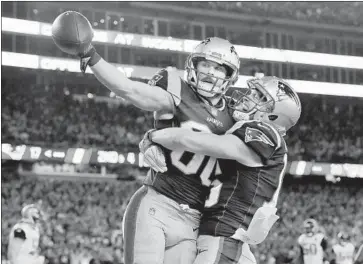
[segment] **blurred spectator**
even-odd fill
[[[170,4],[193,8],[214,10],[217,11],[225,11],[240,14],[245,14],[268,18],[282,18],[295,20],[329,24],[338,24],[352,26],[359,26],[363,24],[363,3],[361,2],[240,2],[242,1],[234,2],[225,1],[213,2],[200,2],[163,2]]]
[[[23,204],[42,200],[43,207],[49,217],[43,226],[41,242],[42,253],[52,263],[65,263],[72,264],[89,263],[92,258],[101,262],[122,263],[122,238],[121,227],[124,211],[129,198],[141,185],[136,182],[88,182],[53,180],[40,180],[21,178],[2,182],[2,255],[6,257],[7,237],[11,227],[19,217],[19,213]]]
[[[61,264],[105,263],[122,264],[123,260],[121,223],[128,199],[141,185],[137,182],[95,182],[24,178],[17,179],[12,175],[11,180],[2,183],[2,255],[6,256],[7,238],[10,228],[19,217],[19,212],[24,203],[31,203],[42,199],[43,207],[49,217],[43,226],[41,242],[42,254],[46,256],[50,264]],[[278,203],[278,212],[280,219],[275,225],[266,240],[262,244],[251,247],[259,263],[288,263],[296,255],[293,250],[297,237],[302,231],[302,223],[308,217],[312,217],[318,221],[324,229],[329,240],[335,237],[340,230],[351,230],[351,236],[355,244],[363,243],[363,189],[357,185],[335,185],[328,183],[323,184],[313,183],[306,184],[294,181],[285,181]],[[16,174],[8,169],[6,173]]]

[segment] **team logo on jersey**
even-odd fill
[[[275,147],[274,143],[260,130],[248,127],[247,128],[245,132],[245,142],[247,143],[253,141],[257,141],[262,142],[266,144],[270,145],[273,147]]]
[[[155,74],[151,80],[149,80],[148,84],[152,86],[155,86],[157,82],[161,80],[163,77],[162,75],[156,74],[156,76]]]

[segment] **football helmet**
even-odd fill
[[[309,235],[312,235],[318,233],[319,229],[317,221],[311,218],[305,220],[303,224],[304,232]]]
[[[265,76],[261,78],[254,78],[247,81],[248,88],[241,88],[235,87],[227,92],[231,95],[228,97],[228,106],[233,109],[233,116],[236,121],[245,120],[252,120],[252,119],[271,122],[271,123],[275,124],[280,131],[286,131],[296,124],[300,117],[301,113],[301,103],[298,95],[288,83],[282,79],[270,76]]]
[[[212,97],[218,95],[224,94],[227,89],[237,81],[239,73],[239,57],[233,45],[227,40],[215,37],[211,38],[208,38],[198,44],[191,54],[187,58],[185,67],[186,73],[186,80],[199,94],[205,97]],[[210,73],[202,73],[197,70],[198,61],[207,60],[215,62],[225,67],[227,71],[226,78],[220,78]],[[201,81],[207,77],[212,80],[213,83]]]
[[[345,244],[349,242],[350,238],[350,237],[346,232],[342,231],[338,233],[337,238],[339,243],[344,245]]]
[[[25,206],[24,206],[21,211],[22,218],[27,220],[31,220],[34,223],[41,219],[41,212],[36,205],[32,204],[30,204]]]

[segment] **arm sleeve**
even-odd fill
[[[166,69],[161,69],[149,80],[148,84],[152,86],[157,86],[165,90],[171,94],[173,98],[175,106],[179,105],[181,100],[181,86],[182,86],[180,77],[178,76],[177,72],[173,71],[169,71]]]
[[[148,82],[149,85],[153,86],[157,86],[165,90],[167,90],[168,86],[168,71],[165,69],[161,69],[155,74],[154,75]]]
[[[26,239],[26,235],[24,230],[19,227],[19,228],[14,229],[14,238],[19,238],[24,240]]]
[[[300,244],[299,246],[300,250],[300,254],[297,261],[298,264],[304,264],[304,257],[303,248]]]
[[[321,246],[325,252],[326,248],[327,250],[328,243],[326,238],[324,237],[321,242]]]
[[[261,157],[263,161],[270,159],[274,154],[281,146],[281,137],[277,130],[271,126],[261,122],[257,121],[244,121],[239,124],[237,122],[234,127],[227,132],[236,136],[243,141],[246,145],[252,149]]]

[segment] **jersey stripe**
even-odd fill
[[[277,129],[272,125],[266,122],[264,124],[271,128],[272,131],[274,132],[277,139],[277,145],[275,149],[276,150],[281,147],[281,136]]]
[[[287,154],[284,154],[284,160],[283,158],[284,166],[279,176],[279,183],[277,188],[270,202],[264,204],[263,206],[276,207],[278,198],[281,190],[284,177],[287,166]]]
[[[217,229],[220,222],[220,218],[221,220],[224,216],[226,211],[226,209],[230,200],[233,196],[237,188],[239,181],[239,173],[237,170],[237,174],[238,174],[236,178],[236,182],[233,190],[231,194],[227,200],[227,202],[223,205],[224,209],[221,216],[219,217],[218,218],[218,223],[216,225],[215,230],[215,234],[217,233]]]
[[[251,205],[254,205],[255,198],[257,193],[257,190],[261,187],[259,186],[260,182],[260,178],[261,170],[259,170],[257,177],[257,186],[254,191],[254,195],[251,203],[250,204],[250,205],[246,213],[245,214],[244,218],[241,225],[240,224],[240,228],[242,228],[242,224],[246,222],[245,221],[248,214],[249,215],[251,207],[253,206]],[[246,229],[245,231],[247,231]]]

